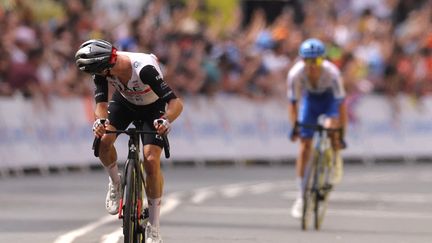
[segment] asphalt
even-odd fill
[[[332,242],[405,243],[432,243],[432,163],[424,162],[405,161],[392,163],[346,163],[343,182],[336,187],[330,198],[328,212],[321,230],[302,231],[298,220],[290,217],[290,207],[296,195],[294,167],[291,163],[259,163],[196,165],[184,166],[168,165],[163,168],[165,179],[165,193],[161,219],[161,232],[165,243],[174,242],[178,243],[189,242],[205,243],[222,242],[313,242],[328,243]],[[0,242],[68,243],[101,242],[122,242],[121,224],[117,217],[107,215],[104,208],[104,201],[108,179],[104,170],[97,167],[91,169],[70,169],[56,170],[46,173],[19,173],[0,177]]]

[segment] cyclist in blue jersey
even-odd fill
[[[296,163],[296,179],[299,192],[291,211],[292,216],[296,218],[300,218],[302,214],[304,185],[303,180],[306,165],[310,158],[312,147],[312,139],[314,131],[310,129],[298,127],[298,123],[303,124],[317,124],[319,115],[326,115],[325,127],[336,128],[342,127],[343,132],[347,122],[346,115],[346,107],[344,101],[345,95],[345,91],[340,71],[334,64],[329,61],[324,59],[325,51],[325,45],[318,39],[312,38],[306,40],[300,45],[299,52],[299,59],[290,70],[287,77],[287,96],[290,101],[288,107],[289,117],[292,127],[290,134],[290,138],[293,142],[300,138],[299,154]],[[341,179],[343,162],[340,155],[339,150],[345,146],[342,133],[332,135],[332,141],[335,157],[335,167],[333,179],[333,183],[338,183]]]

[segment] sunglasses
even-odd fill
[[[305,58],[302,60],[306,63],[304,64],[313,65],[320,66],[322,64],[323,60],[323,58],[322,57],[318,57],[316,58]]]

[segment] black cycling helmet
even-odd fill
[[[115,64],[117,55],[116,54],[117,49],[113,45],[107,41],[99,39],[93,39],[85,42],[81,45],[75,55],[76,64],[80,70],[89,73],[100,73],[106,69],[112,68]]]

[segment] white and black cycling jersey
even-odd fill
[[[301,60],[296,63],[291,69],[288,74],[287,81],[288,90],[287,91],[287,96],[289,100],[294,101],[298,101],[306,93],[316,94],[320,94],[330,90],[332,92],[334,99],[343,99],[345,96],[345,91],[342,80],[340,72],[336,66],[328,60],[324,60],[322,64],[322,72],[321,76],[318,81],[317,86],[313,87],[310,83],[306,75],[305,68],[305,63]]]
[[[124,52],[118,52],[116,53],[128,56],[131,59],[132,73],[130,80],[124,85],[116,76],[108,76],[94,75],[94,81],[96,86],[95,95],[96,103],[108,101],[108,82],[129,102],[135,105],[146,105],[154,103],[159,99],[162,99],[166,101],[176,97],[172,90],[163,79],[163,75],[159,66],[157,58],[155,55],[142,53]]]

